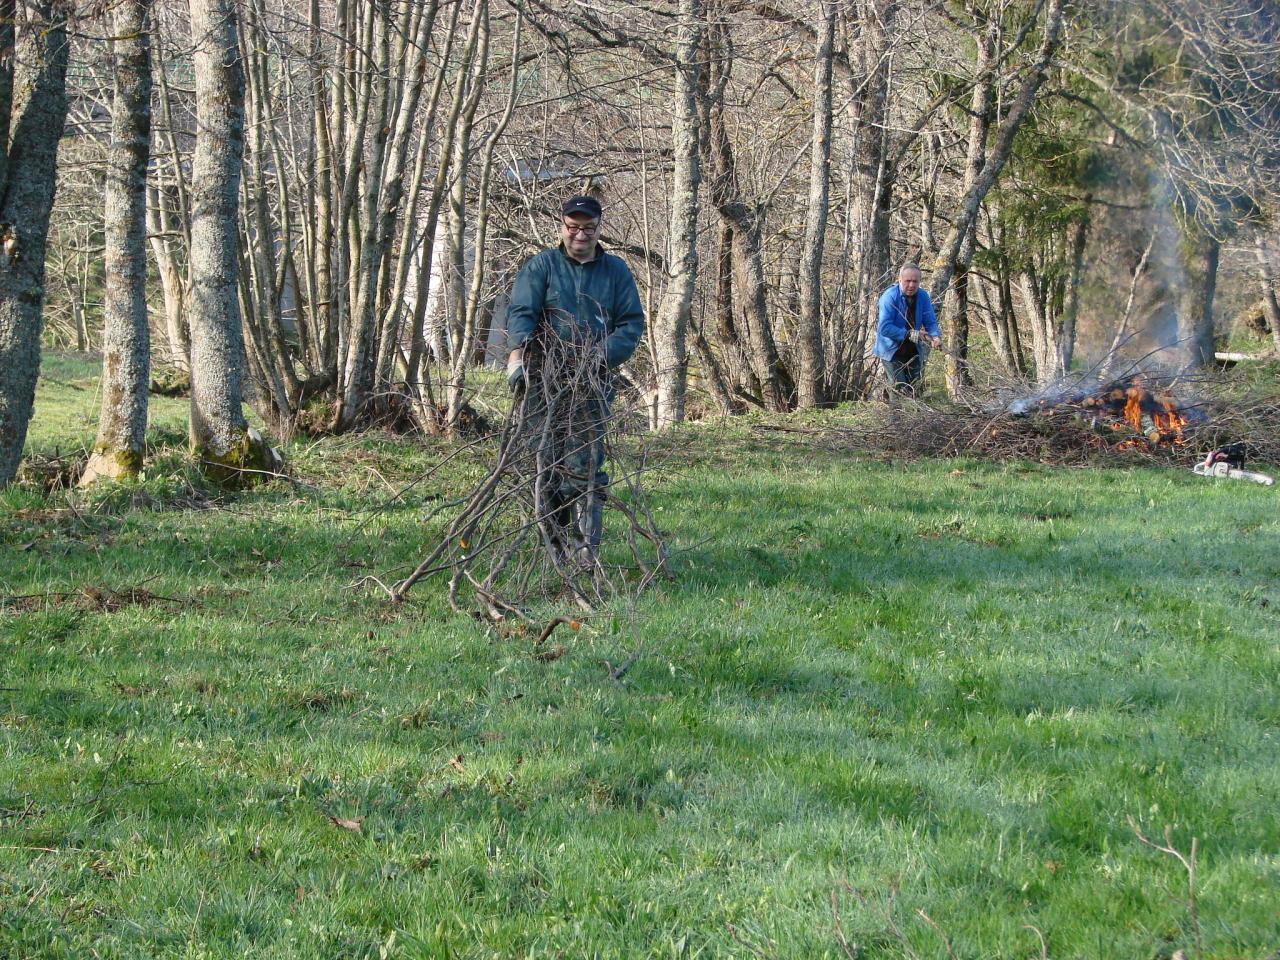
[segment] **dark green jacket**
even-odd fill
[[[634,278],[623,260],[606,252],[598,244],[595,258],[583,265],[567,255],[562,246],[546,250],[533,257],[522,267],[515,281],[508,310],[508,349],[520,348],[531,337],[542,319],[562,338],[574,341],[585,339],[584,334],[605,337],[607,366],[616,367],[632,356],[644,331],[644,315]]]

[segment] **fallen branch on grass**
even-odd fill
[[[1198,839],[1192,836],[1189,854],[1184,854],[1174,846],[1172,838],[1172,826],[1165,825],[1163,845],[1147,837],[1134,819],[1129,816],[1128,825],[1140,843],[1174,859],[1181,865],[1187,876],[1187,911],[1194,936],[1196,960],[1201,960],[1203,953],[1202,932],[1198,914],[1197,879],[1197,863]]]
[[[44,608],[71,605],[84,612],[114,612],[128,606],[147,606],[162,602],[183,605],[198,605],[198,601],[188,598],[171,597],[157,594],[145,589],[142,585],[155,579],[154,575],[137,585],[116,590],[90,585],[74,591],[57,591],[0,597],[0,612],[10,608],[16,612],[28,612]]]

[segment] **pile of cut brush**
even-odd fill
[[[1027,397],[1011,397],[1010,391],[939,409],[901,398],[842,435],[842,442],[896,457],[977,456],[1003,461],[1030,461],[1066,465],[1131,462],[1190,464],[1208,452],[1230,445],[1247,451],[1248,459],[1280,464],[1280,398],[1273,393],[1228,397],[1220,385],[1205,379],[1134,373],[1105,383],[1068,382]]]

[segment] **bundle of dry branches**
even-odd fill
[[[399,602],[420,579],[447,571],[450,604],[458,611],[471,606],[492,620],[529,619],[531,603],[568,599],[588,613],[609,599],[641,590],[659,576],[669,576],[667,553],[639,485],[647,464],[644,452],[628,453],[621,427],[627,419],[611,411],[612,384],[601,341],[571,342],[544,331],[525,348],[526,375],[501,431],[498,453],[492,467],[473,491],[454,506],[460,506],[437,545],[409,576],[392,587],[392,598]],[[602,471],[606,460],[615,472],[612,479]]]

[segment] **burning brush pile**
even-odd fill
[[[1175,394],[1173,382],[1136,374],[1123,380],[1099,387],[1089,392],[1078,391],[1049,400],[1039,399],[1034,406],[1039,409],[1063,407],[1074,417],[1087,420],[1091,430],[1111,439],[1119,438],[1115,444],[1117,450],[1175,448],[1187,444],[1190,431],[1206,421],[1205,404],[1181,401]],[[1010,409],[1027,415],[1033,411],[1023,403],[1015,402]]]
[[[1252,460],[1280,463],[1280,401],[1274,396],[1226,398],[1220,385],[1191,378],[1134,373],[1102,383],[1074,382],[1043,391],[1033,397],[935,410],[906,400],[893,406],[868,429],[855,431],[866,446],[899,456],[983,456],[999,460],[1031,460],[1065,465],[1134,460],[1187,465],[1213,451],[1229,446]]]

